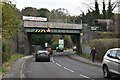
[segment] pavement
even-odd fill
[[[102,63],[100,62],[96,62],[98,61],[92,62],[91,60],[78,56],[80,55],[74,54],[73,55],[69,55],[69,58],[82,62],[93,65],[100,67],[102,66]]]
[[[26,62],[34,56],[31,55],[29,56],[21,57],[21,58],[17,60],[12,64],[10,66],[11,69],[9,71],[2,75],[2,78],[21,78],[22,73],[21,75],[21,69],[23,66],[25,62]]]

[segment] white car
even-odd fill
[[[76,46],[74,46],[73,49],[73,51],[77,51]]]
[[[108,50],[105,55],[103,59],[102,66],[102,67],[104,78],[111,78],[113,74],[116,75],[120,76],[120,48],[115,48]]]

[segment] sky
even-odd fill
[[[67,9],[70,15],[77,15],[81,14],[81,10],[82,11],[86,13],[87,12],[89,7],[92,7],[94,10],[94,0],[10,0],[14,3],[15,3],[17,8],[21,10],[25,8],[23,7],[33,7],[38,9],[42,8],[46,8],[50,10],[50,11],[54,9],[63,8]],[[104,0],[98,0],[98,4],[99,2],[100,4],[99,6],[101,10],[102,8],[102,1]],[[106,4],[108,4],[108,0],[105,0]],[[112,0],[110,1],[114,2],[117,0]],[[113,11],[115,12],[118,10],[116,9]]]

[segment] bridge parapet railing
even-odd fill
[[[82,25],[80,24],[72,24],[64,23],[50,22],[42,22],[28,21],[24,21],[24,27],[35,27],[48,28],[46,27],[55,28],[59,28],[72,29],[82,29]]]

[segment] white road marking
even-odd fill
[[[28,60],[30,60],[33,56],[30,56],[28,57],[26,56],[25,58],[27,58],[26,61],[23,62],[22,65],[20,66],[20,78],[25,78],[25,75],[23,74],[23,68],[25,64]],[[24,57],[23,58],[24,58]]]
[[[64,69],[73,73],[74,73],[76,72],[66,67],[63,67]],[[81,76],[88,79],[93,80],[95,80],[91,78],[82,74],[79,75]],[[56,63],[56,65],[61,66],[63,66],[58,63]],[[52,56],[52,62],[55,62],[53,58]]]
[[[69,69],[65,67],[63,68],[71,72],[75,72],[74,71]]]
[[[52,56],[52,62],[55,62],[53,58]]]
[[[56,63],[56,65],[61,66],[60,64]]]
[[[90,78],[82,74],[79,75],[81,76],[89,79]]]
[[[91,78],[82,74],[79,75],[81,76],[88,79],[95,80]]]

